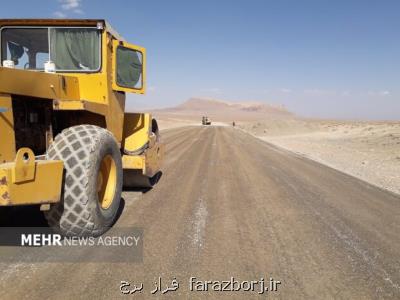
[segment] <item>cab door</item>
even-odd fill
[[[146,71],[145,73],[146,61],[146,52],[145,48],[127,43],[123,41],[113,40],[113,79],[112,86],[113,90],[141,94],[145,94]]]

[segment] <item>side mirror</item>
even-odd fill
[[[145,91],[145,49],[141,47],[118,41],[113,41],[113,80],[112,84],[113,90],[143,94]]]

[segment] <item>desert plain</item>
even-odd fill
[[[192,98],[175,107],[156,110],[152,112],[159,121],[159,126],[161,130],[185,126],[201,126],[201,116],[208,116],[212,121],[212,126],[232,126],[235,121],[235,127],[276,146],[318,162],[363,180],[376,186],[400,195],[400,121],[332,120],[311,118],[295,115],[282,106],[269,105],[264,103],[251,101],[241,102],[233,102],[216,99],[204,98]]]

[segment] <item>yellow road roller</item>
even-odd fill
[[[120,203],[122,187],[137,188],[150,188],[159,180],[164,150],[156,120],[148,113],[125,113],[126,93],[144,94],[146,83],[146,52],[145,48],[128,43],[104,20],[20,19],[2,19],[0,23],[1,56],[0,79],[0,206],[37,205],[43,210],[49,225],[62,234],[68,236],[100,236],[115,222]]]

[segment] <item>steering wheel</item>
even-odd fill
[[[28,61],[26,64],[25,62],[24,69],[29,69],[30,66]]]

